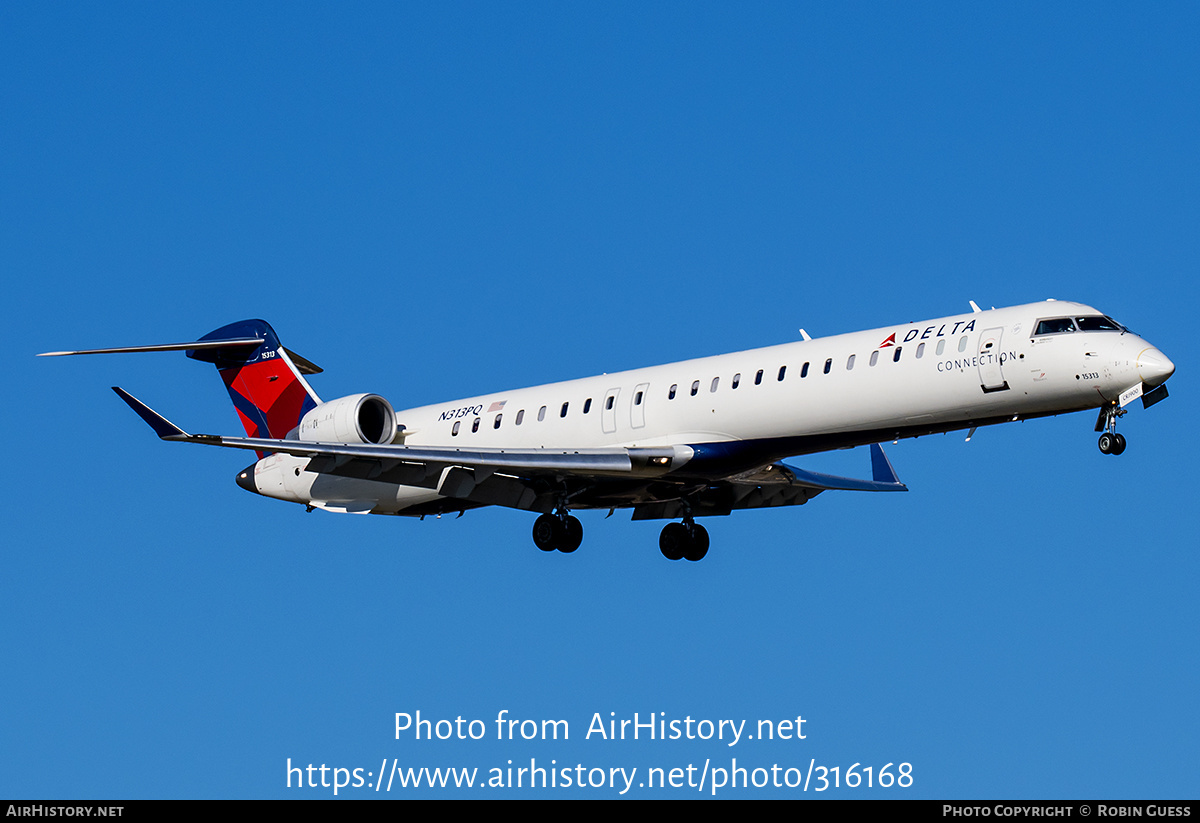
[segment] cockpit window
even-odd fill
[[[1035,335],[1041,335],[1067,333],[1075,330],[1074,324],[1071,318],[1066,317],[1062,318],[1044,319],[1039,321],[1036,328]]]
[[[1124,331],[1124,328],[1110,318],[1105,316],[1089,316],[1075,318],[1077,324],[1080,330],[1085,332],[1096,331]]]

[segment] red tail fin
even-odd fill
[[[298,426],[303,416],[321,402],[302,375],[321,371],[316,366],[284,349],[270,325],[263,320],[245,320],[222,327],[204,336],[201,341],[233,339],[260,338],[263,342],[254,347],[245,345],[187,350],[187,357],[216,364],[248,436],[282,439]]]

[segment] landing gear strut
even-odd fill
[[[659,540],[660,550],[665,557],[670,560],[686,559],[690,561],[699,561],[706,556],[710,542],[707,530],[701,525],[695,523],[689,514],[682,523],[669,523],[662,529]]]
[[[1102,408],[1096,425],[1096,431],[1103,431],[1098,440],[1098,447],[1102,454],[1120,455],[1126,450],[1126,439],[1120,434],[1116,432],[1116,419],[1125,414],[1126,410],[1113,405]]]
[[[572,553],[579,547],[583,538],[583,527],[578,519],[568,514],[565,509],[560,508],[555,514],[544,514],[538,517],[534,524],[532,532],[533,539],[538,548],[548,552],[556,549],[564,553]]]

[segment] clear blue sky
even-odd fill
[[[1193,364],[1200,214],[1200,11],[1195,4],[535,4],[6,4],[0,7],[0,254],[9,390],[0,611],[0,797],[330,797],[331,789],[286,789],[286,762],[377,771],[384,758],[419,767],[598,767],[730,767],[914,764],[912,788],[830,790],[825,797],[1197,797],[1198,579]],[[179,355],[35,360],[40,350],[187,340],[246,316],[271,320],[285,344],[327,369],[313,383],[325,398],[373,390],[402,408],[483,392],[758,346],[900,322],[1051,297],[1092,303],[1155,342],[1178,364],[1170,401],[1122,420],[1130,448],[1120,459],[1099,455],[1090,413],[904,442],[888,449],[908,495],[825,493],[807,506],[708,520],[714,546],[702,564],[668,563],[657,553],[658,524],[584,513],[585,543],[572,557],[536,551],[529,514],[492,508],[440,520],[337,516],[250,496],[233,483],[246,455],[161,443],[107,388],[122,385],[189,430],[240,433],[216,373]],[[585,741],[593,714],[722,720],[806,718],[804,741]],[[488,740],[395,740],[396,711],[488,722]],[[570,741],[495,741],[495,716],[568,720]],[[817,470],[866,475],[869,455],[862,450],[799,461]],[[437,795],[611,797],[614,789],[444,791]],[[817,796],[810,790],[728,790],[723,796]],[[696,790],[635,788],[633,796],[692,797]]]

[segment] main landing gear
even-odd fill
[[[555,514],[544,514],[538,517],[534,524],[532,532],[533,539],[538,548],[547,552],[556,550],[566,553],[573,553],[580,545],[583,538],[583,527],[578,519],[568,514],[566,510],[560,508]]]
[[[662,553],[668,560],[680,560],[699,561],[706,556],[711,541],[706,529],[688,516],[681,522],[673,522],[666,525],[660,533],[659,544]],[[536,519],[532,532],[533,539],[538,548],[547,552],[557,550],[564,553],[573,553],[580,545],[583,538],[583,527],[579,520],[560,507],[554,514],[543,514]]]
[[[669,523],[661,531],[659,541],[660,550],[665,557],[670,560],[686,559],[690,561],[699,561],[706,556],[710,542],[707,530],[702,526],[695,523],[689,515],[682,523]]]
[[[1126,410],[1115,405],[1111,405],[1102,408],[1096,426],[1096,431],[1103,431],[1098,440],[1098,447],[1102,454],[1120,455],[1126,450],[1126,439],[1120,434],[1116,432],[1116,419],[1125,414]]]

